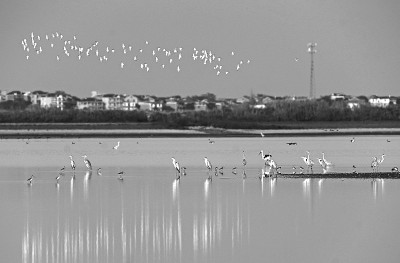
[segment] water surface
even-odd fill
[[[263,163],[258,153],[261,149],[271,153],[284,172],[292,173],[294,167],[304,166],[300,157],[308,150],[314,159],[320,157],[322,150],[333,164],[330,172],[352,171],[354,164],[359,171],[370,171],[371,156],[386,155],[381,171],[390,171],[391,167],[399,165],[398,136],[359,136],[352,144],[349,137],[332,137],[270,138],[217,138],[212,145],[205,138],[94,139],[2,140],[0,151],[2,166],[0,174],[1,220],[0,257],[3,262],[242,262],[246,261],[291,262],[399,262],[400,228],[396,227],[400,219],[400,184],[399,180],[311,179],[258,179]],[[224,167],[224,174],[209,180],[203,159],[206,155],[216,167]],[[175,157],[187,170],[187,175],[176,181],[170,157]],[[93,164],[93,172],[86,171],[82,157],[85,153]],[[242,178],[242,160],[243,150],[247,160],[246,179]],[[69,165],[69,155],[73,156],[77,165],[75,176]],[[64,165],[66,170],[57,185],[55,178]],[[30,186],[26,181],[33,173],[36,177]],[[118,150],[112,149],[119,139],[122,144]],[[119,171],[124,171],[123,181],[117,179]],[[294,147],[285,143],[293,141],[298,142]],[[237,175],[231,173],[233,167],[237,167]],[[101,166],[101,176],[96,172]],[[321,167],[315,166],[316,173]]]

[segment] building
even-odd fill
[[[5,100],[8,101],[23,100],[27,100],[27,99],[24,94],[23,92],[19,91],[12,91],[8,93],[7,93],[5,97]]]
[[[348,100],[347,103],[347,107],[351,109],[352,110],[357,109],[355,108],[360,108],[360,106],[362,103],[359,99],[355,98],[352,98]]]
[[[40,98],[40,107],[45,108],[57,108],[62,110],[64,109],[64,105],[66,101],[69,96],[64,94],[48,93]]]
[[[101,96],[101,100],[103,101],[106,110],[122,110],[123,106],[124,97],[122,95],[110,94],[105,94]]]
[[[396,97],[388,96],[378,96],[374,95],[370,97],[369,96],[368,102],[369,102],[371,106],[378,107],[382,107],[384,108],[390,105],[391,104],[397,104],[397,99]]]
[[[126,111],[131,111],[139,109],[138,108],[137,104],[138,106],[139,98],[137,96],[131,95],[129,95],[125,97],[122,104],[122,109]]]
[[[49,93],[45,92],[42,91],[38,90],[36,90],[38,91],[34,91],[29,94],[31,102],[34,105],[41,105],[41,101],[42,97],[44,97]]]
[[[333,93],[330,95],[330,99],[333,101],[334,100],[343,100],[347,97],[346,96],[345,94],[337,93]]]
[[[77,102],[77,108],[80,110],[104,110],[105,108],[105,106],[102,100],[97,98],[84,98],[78,101]]]
[[[208,100],[206,99],[204,99],[200,101],[196,101],[194,104],[194,110],[197,111],[206,111],[207,109]]]

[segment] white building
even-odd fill
[[[370,97],[369,100],[368,100],[371,106],[380,107],[386,107],[390,105],[391,104],[396,104],[397,102],[397,98],[389,96],[381,96],[383,97],[373,95],[373,96]]]

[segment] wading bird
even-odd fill
[[[31,177],[27,179],[27,181],[29,185],[32,184],[33,180],[33,178],[36,176],[32,175],[31,176]]]
[[[114,150],[117,150],[118,149],[120,145],[120,141],[118,141],[116,146],[113,147]]]
[[[207,157],[204,157],[204,161],[207,169],[208,169],[208,171],[209,173],[212,169],[212,165],[210,161],[209,161]]]
[[[69,158],[70,156],[70,164],[72,169],[75,170],[76,168],[76,166],[72,156],[70,154]]]
[[[318,158],[318,161],[319,163],[323,169],[323,170],[327,170],[327,166],[328,166],[326,162],[322,159]]]
[[[371,163],[371,167],[374,173],[375,172],[377,171],[378,162],[377,157],[373,157],[372,156],[373,160]]]
[[[324,152],[322,152],[322,159],[324,163],[328,166],[331,165],[331,162],[327,161],[325,158]]]
[[[245,153],[243,150],[242,162],[244,169],[247,164]]]
[[[83,155],[82,157],[84,158],[84,162],[86,166],[89,170],[92,170],[92,166],[90,161],[87,159],[87,155]]]
[[[232,169],[232,173],[236,175],[237,173],[237,167],[233,167]]]
[[[179,164],[174,157],[170,158],[172,159],[172,162],[174,167],[176,171],[176,176],[178,179],[181,173],[181,169]]]
[[[100,175],[102,175],[101,168],[98,168],[97,170],[97,174]]]
[[[122,175],[125,173],[123,171],[119,171],[121,172],[118,172],[119,177],[117,178],[122,181],[123,179]]]
[[[307,166],[307,170],[308,172],[310,168],[311,170],[312,171],[314,170],[312,169],[314,164],[314,162],[310,159],[309,155],[311,154],[307,151],[307,157],[303,156],[304,157],[301,157]]]
[[[261,154],[261,158],[265,161],[269,160],[270,158],[271,160],[272,155],[270,154],[264,154],[263,150],[262,149],[259,153],[260,156]]]
[[[385,154],[382,154],[381,158],[376,161],[378,161],[378,165],[381,165],[382,164],[384,160]]]

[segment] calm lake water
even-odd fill
[[[0,212],[0,262],[246,262],[400,262],[400,226],[400,180],[340,179],[258,179],[264,161],[258,155],[260,150],[271,153],[283,173],[290,173],[305,165],[300,157],[308,150],[316,164],[314,172],[322,172],[317,161],[325,151],[325,157],[333,163],[329,172],[371,171],[370,165],[373,156],[386,155],[380,171],[390,171],[393,166],[400,166],[400,136],[358,136],[352,144],[348,136],[322,137],[271,138],[215,138],[212,144],[205,138],[95,139],[0,140]],[[203,159],[206,155],[214,166],[223,167],[224,174],[209,180]],[[188,173],[177,181],[170,157],[175,157]],[[85,153],[93,164],[93,172],[86,171],[82,157]],[[247,159],[246,180],[242,179],[242,160],[243,150]],[[69,155],[73,156],[77,166],[74,174],[69,164]],[[65,171],[57,184],[55,179],[64,165]],[[26,182],[32,174],[35,176],[31,185]],[[123,181],[117,179],[120,171],[124,172]],[[117,151],[113,149],[119,139],[121,144]],[[232,173],[232,167],[237,167],[237,175]],[[286,142],[297,142],[290,147]],[[101,167],[101,175],[96,171]]]

